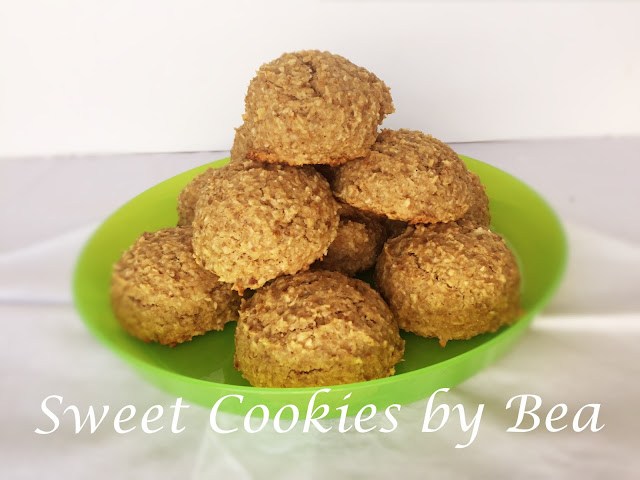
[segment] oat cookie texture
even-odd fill
[[[469,221],[481,226],[489,227],[491,219],[489,204],[489,199],[486,193],[485,188],[478,175],[472,172],[469,172],[470,178],[470,189],[472,198],[471,205],[467,211],[461,219],[456,221],[460,223]]]
[[[262,66],[250,83],[245,100],[244,122],[252,137],[252,144],[248,154],[251,159],[267,162],[281,162],[293,165],[314,164],[336,165],[367,155],[376,138],[378,127],[386,116],[394,111],[389,88],[374,74],[338,55],[313,50],[282,54],[278,59]]]
[[[236,128],[233,143],[230,152],[230,163],[243,162],[247,160],[246,156],[253,144],[253,134],[248,126],[244,122],[240,127]]]
[[[178,222],[178,226],[191,226],[194,216],[195,205],[203,189],[217,173],[219,169],[208,168],[206,171],[194,177],[180,192],[177,200]]]
[[[392,375],[404,352],[404,342],[399,335],[397,324],[389,308],[377,292],[364,282],[331,271],[310,271],[291,276],[280,277],[254,294],[250,299],[243,302],[235,338],[236,347],[235,366],[252,385],[264,387],[299,387],[333,385],[364,381]]]
[[[150,233],[143,233],[113,267],[110,294],[114,313],[127,332],[144,341],[172,345],[188,341],[194,336],[203,334],[211,330],[222,330],[226,323],[237,319],[241,298],[231,289],[231,285],[221,283],[216,275],[198,266],[194,261],[191,243],[192,232],[190,227],[173,227]]]
[[[460,224],[454,222],[446,224],[422,225],[411,226],[402,234],[386,243],[376,265],[376,286],[389,304],[399,323],[400,328],[425,337],[437,337],[443,347],[451,339],[467,339],[482,333],[496,331],[500,326],[514,322],[521,313],[519,305],[520,277],[515,257],[500,236],[481,226],[468,222]]]
[[[469,174],[465,165],[449,146],[430,136],[418,131],[384,129],[379,135],[369,156],[346,163],[337,169],[332,185],[337,198],[362,210],[386,216],[390,219],[413,223],[430,223],[454,221],[462,217],[470,207],[472,200]]]
[[[224,166],[219,168],[209,168],[204,172],[194,177],[180,192],[177,198],[178,226],[191,226],[195,215],[195,207],[198,200],[205,188],[212,180],[214,176],[223,175],[230,170],[243,169],[247,166],[250,166],[254,163],[246,159],[242,160],[236,159],[236,161],[231,162]]]
[[[327,254],[321,259],[314,263],[314,267],[322,269],[336,271],[352,276],[359,272],[370,269],[374,265],[387,236],[385,227],[381,218],[375,215],[362,212],[346,204],[340,204],[340,221],[336,237],[329,247]]]
[[[200,265],[218,275],[222,281],[233,284],[233,288],[242,293],[246,289],[256,289],[278,276],[308,269],[313,262],[323,256],[336,236],[339,222],[338,206],[325,179],[311,167],[299,168],[278,164],[268,164],[253,162],[240,169],[226,169],[211,179],[196,204],[194,222],[193,247],[196,260]]]

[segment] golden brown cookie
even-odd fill
[[[397,324],[386,304],[377,292],[364,282],[333,272],[319,270],[279,278],[258,291],[242,305],[235,338],[236,349],[235,366],[252,385],[263,387],[307,387],[344,384],[386,377],[395,373],[394,365],[401,360],[404,350],[404,342],[399,335]]]
[[[438,337],[442,346],[452,339],[467,339],[482,333],[496,331],[500,326],[514,322],[521,313],[519,305],[520,277],[515,257],[500,236],[483,227],[468,222],[461,225],[455,222],[446,224],[420,225],[410,227],[402,234],[386,243],[376,265],[376,285],[389,304],[402,329],[427,337]]]
[[[128,333],[146,342],[174,345],[190,340],[193,336],[200,335],[212,330],[222,330],[226,323],[237,319],[241,298],[231,289],[231,285],[221,283],[216,275],[199,267],[194,261],[191,243],[191,227],[173,227],[150,233],[143,233],[113,267],[110,292],[112,305],[115,315]]]
[[[472,199],[472,202],[470,207],[462,218],[458,220],[459,224],[461,222],[469,221],[481,226],[489,227],[491,221],[491,217],[489,207],[489,199],[486,194],[485,187],[482,183],[478,175],[472,172],[469,172],[471,181],[470,183]]]
[[[193,244],[196,261],[203,267],[216,273],[221,280],[233,284],[233,288],[242,293],[246,288],[255,289],[261,287],[264,283],[281,275],[294,273],[308,268],[317,259],[323,256],[336,236],[339,221],[338,206],[325,179],[311,167],[299,168],[278,164],[267,164],[253,162],[240,169],[226,169],[211,179],[199,199],[195,210]]]
[[[245,101],[245,124],[253,134],[253,144],[248,154],[249,158],[266,162],[280,162],[293,165],[314,164],[325,164],[336,165],[367,155],[376,138],[378,126],[394,109],[388,87],[372,73],[355,65],[343,57],[326,52],[311,50],[285,54],[260,68],[249,86]]]
[[[337,271],[349,276],[368,269],[374,266],[381,249],[386,239],[386,231],[380,218],[374,215],[362,212],[346,204],[340,204],[339,212],[340,218],[337,235],[324,257],[314,263],[314,268]]]
[[[205,185],[209,183],[211,179],[219,169],[208,168],[205,172],[196,176],[182,189],[177,198],[178,226],[191,226],[194,216],[194,209],[201,192]]]
[[[194,217],[196,204],[205,186],[209,184],[214,176],[218,175],[223,171],[227,171],[233,169],[242,169],[253,164],[250,160],[237,158],[234,162],[218,168],[210,168],[201,174],[194,177],[181,191],[177,199],[178,222],[178,226],[191,226]]]
[[[253,143],[253,135],[249,127],[244,122],[240,127],[236,128],[233,145],[230,151],[230,159],[229,163],[243,162],[246,161],[246,156]]]
[[[416,223],[448,222],[461,218],[471,205],[470,179],[465,165],[450,147],[436,139],[417,131],[402,129],[397,131],[385,129],[380,133],[368,157],[351,161],[337,169],[332,186],[337,198],[362,210],[384,215],[390,219]]]

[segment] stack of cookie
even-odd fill
[[[285,54],[260,68],[248,87],[243,124],[237,130],[228,166],[208,170],[188,184],[178,197],[179,226],[142,236],[114,267],[111,293],[114,312],[128,332],[143,340],[175,345],[237,318],[235,365],[252,385],[271,387],[319,386],[358,382],[392,375],[405,350],[398,328],[438,340],[443,347],[451,339],[467,339],[515,321],[519,314],[519,275],[515,259],[502,238],[489,230],[489,203],[482,183],[447,145],[421,132],[406,130],[378,130],[385,116],[395,111],[388,87],[375,75],[340,56],[315,50]],[[353,276],[374,266],[376,290]]]

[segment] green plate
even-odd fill
[[[285,404],[296,405],[303,416],[315,388],[273,389],[251,387],[233,367],[235,324],[228,324],[223,332],[211,332],[174,348],[141,342],[125,333],[120,327],[110,308],[109,290],[111,266],[143,231],[153,231],[177,224],[176,197],[189,180],[210,166],[221,167],[229,160],[222,160],[180,174],[150,189],[131,200],[106,220],[89,241],[78,259],[73,281],[75,305],[90,330],[109,347],[131,364],[148,380],[176,396],[210,408],[218,399],[230,394],[242,395],[244,399],[229,398],[222,402],[219,410],[243,414],[256,404],[266,405],[273,414]],[[527,313],[517,323],[492,334],[481,335],[466,341],[448,341],[446,348],[440,348],[436,339],[425,339],[406,332],[406,354],[393,377],[353,384],[330,387],[330,392],[318,393],[316,404],[324,403],[331,407],[330,416],[340,415],[336,408],[348,403],[350,416],[366,404],[374,404],[380,410],[392,404],[406,404],[427,397],[440,388],[453,386],[483,369],[508,350],[525,330],[535,314],[546,304],[561,280],[567,257],[566,240],[560,222],[552,210],[536,192],[520,181],[499,169],[470,158],[462,157],[469,169],[477,173],[487,188],[493,221],[492,229],[504,237],[518,258],[522,276],[522,306]],[[351,397],[345,402],[344,397],[350,393]]]

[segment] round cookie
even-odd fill
[[[210,168],[201,174],[196,176],[182,189],[177,198],[178,226],[191,226],[194,218],[196,204],[206,185],[210,183],[215,175],[221,175],[221,172],[233,169],[242,169],[254,163],[249,160],[236,158],[234,162],[219,168]]]
[[[194,261],[191,243],[192,232],[190,227],[173,227],[150,233],[143,233],[113,267],[110,293],[112,306],[116,317],[128,333],[146,342],[157,342],[161,344],[175,345],[189,340],[194,336],[203,334],[211,330],[222,330],[226,323],[237,319],[241,298],[231,289],[231,285],[221,283],[216,275],[199,267]]]
[[[246,156],[253,144],[253,134],[250,129],[244,122],[240,127],[236,128],[233,144],[230,153],[230,164],[238,162],[242,162],[246,161]]]
[[[346,275],[352,276],[361,271],[366,270],[374,266],[381,249],[386,239],[386,231],[380,218],[360,211],[346,204],[340,204],[339,212],[340,220],[336,237],[329,247],[326,255],[314,263],[314,268],[341,272]]]
[[[235,366],[252,385],[262,387],[311,387],[351,383],[386,377],[395,373],[394,365],[400,361],[404,352],[404,342],[399,335],[398,326],[389,308],[377,292],[364,282],[330,271],[311,271],[279,278],[257,292],[248,300],[243,302],[235,336],[236,353]]]
[[[489,227],[491,221],[491,217],[489,207],[489,199],[486,194],[486,190],[478,175],[469,171],[471,181],[470,184],[472,198],[472,202],[470,207],[462,218],[458,220],[459,224],[461,222],[469,221],[481,226]]]
[[[467,339],[482,333],[496,331],[500,326],[514,322],[521,312],[519,305],[520,277],[515,257],[500,236],[483,227],[468,222],[461,225],[454,222],[446,224],[422,225],[411,226],[402,234],[386,243],[376,265],[376,285],[389,304],[399,323],[400,328],[425,337],[437,337],[443,347],[450,339]]]
[[[209,183],[218,169],[209,168],[204,172],[194,177],[180,192],[177,199],[178,226],[191,226],[195,212],[195,206],[205,185]]]
[[[349,162],[337,169],[332,186],[336,196],[341,200],[363,210],[410,223],[430,223],[454,221],[462,217],[472,203],[468,172],[465,165],[451,148],[434,138],[417,131],[402,129],[397,131],[384,129],[378,137],[369,156]]]
[[[285,274],[291,274],[307,269],[314,261],[323,256],[336,236],[339,221],[338,206],[325,179],[311,167],[299,168],[278,164],[253,163],[248,163],[241,169],[226,169],[211,179],[196,204],[194,222],[193,247],[196,260],[201,266],[216,273],[223,282],[233,283],[233,288],[241,293],[247,288],[257,289],[269,280]]]
[[[314,164],[336,165],[367,155],[376,138],[378,126],[394,109],[388,87],[372,73],[355,65],[343,57],[326,52],[311,50],[284,54],[277,59],[262,66],[250,83],[245,100],[244,122],[253,134],[253,144],[248,154],[249,158],[266,162],[280,162],[293,165]]]

